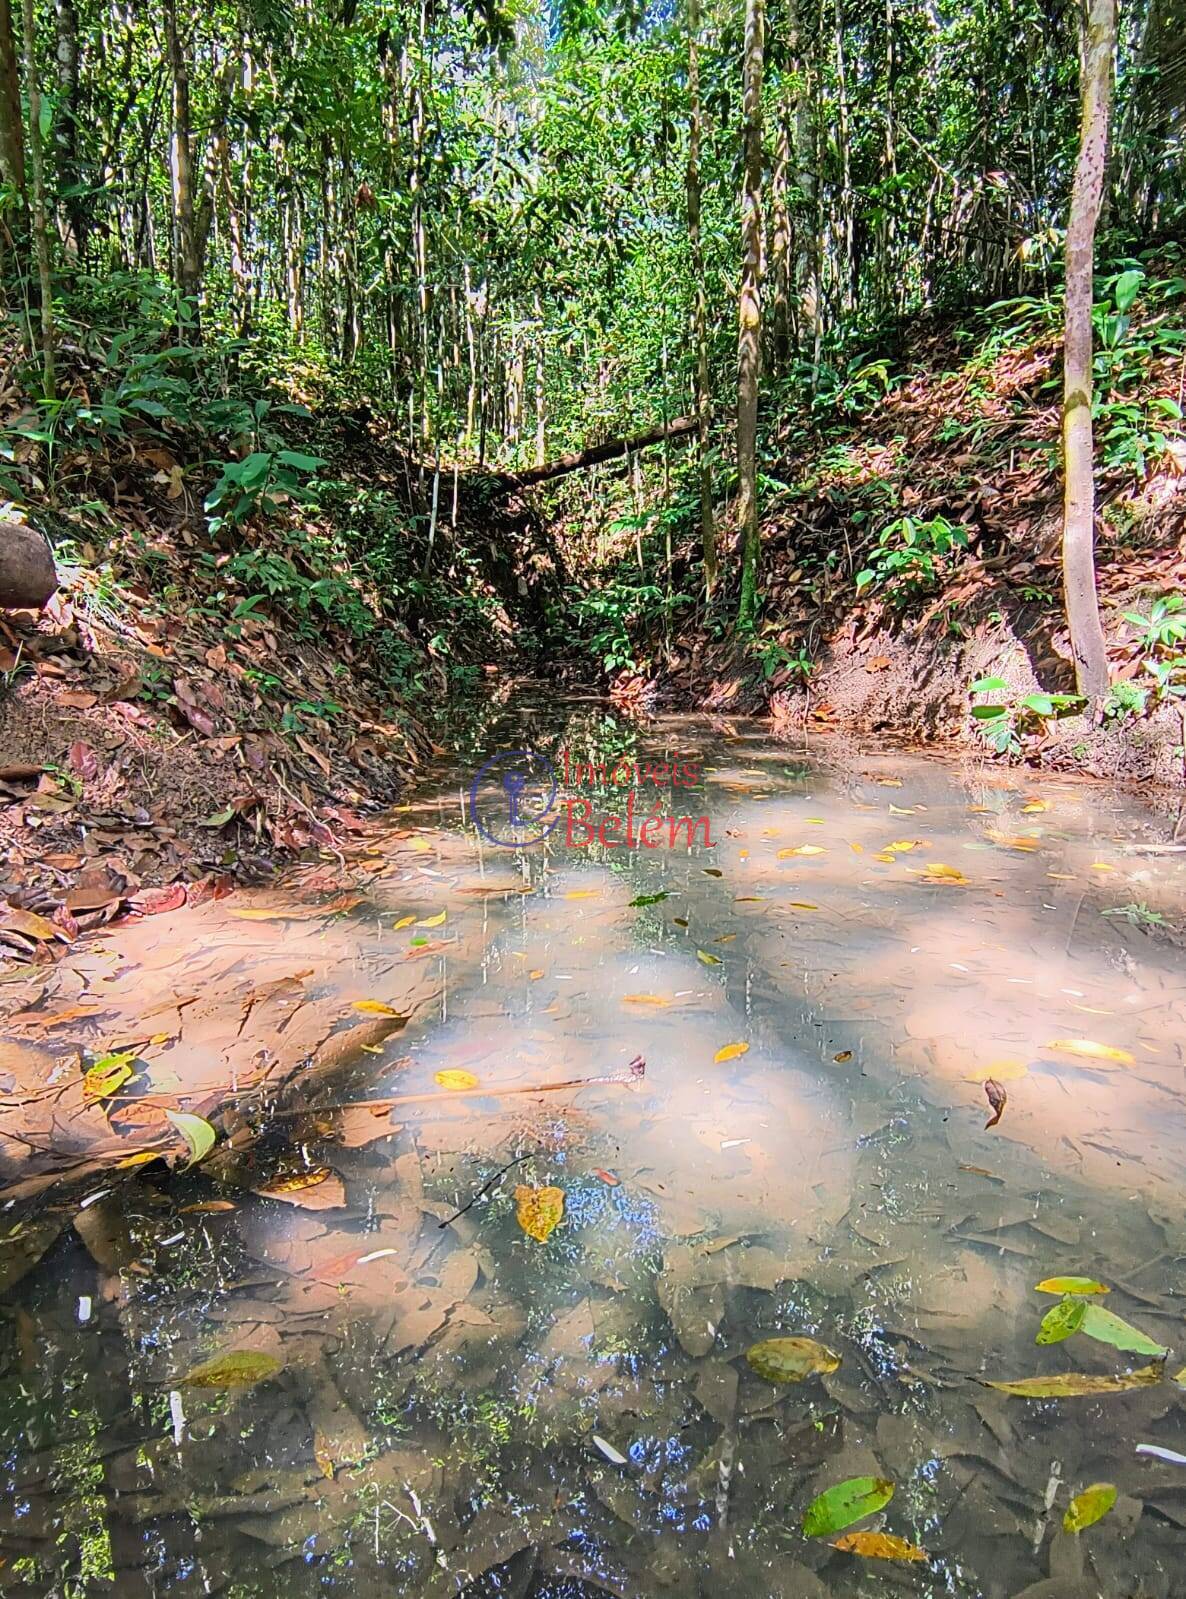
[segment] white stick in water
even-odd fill
[[[1169,1463],[1186,1466],[1186,1455],[1160,1446],[1146,1444],[1142,1444],[1135,1447],[1135,1454],[1150,1456]]]

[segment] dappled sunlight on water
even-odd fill
[[[5,1296],[1,1548],[12,1593],[684,1595],[986,1595],[1181,1594],[1186,1469],[1134,1455],[1138,1442],[1186,1450],[1184,1270],[1186,864],[1179,853],[1144,853],[1171,825],[1115,792],[879,753],[846,762],[789,753],[755,728],[682,717],[637,730],[582,707],[567,726],[528,705],[477,756],[528,743],[649,759],[695,751],[704,774],[671,808],[711,818],[711,848],[568,847],[562,823],[541,845],[501,850],[474,831],[464,767],[350,847],[280,887],[111,932],[11,1006],[14,1048],[72,1058],[133,1041],[139,1074],[106,1112],[122,1137],[166,1133],[163,1104],[215,1114],[227,1083],[279,1091],[279,1123],[259,1141],[249,1096],[204,1165],[180,1176],[148,1163],[120,1188],[97,1170],[56,1217],[60,1239]],[[1109,1307],[1172,1351],[1161,1383],[1105,1397],[1026,1401],[983,1385],[1044,1372],[1124,1373],[1149,1362],[1082,1335],[1037,1348],[1041,1279],[1071,1273],[1110,1284]],[[801,1533],[803,1510],[829,1485],[867,1474],[897,1485],[877,1525],[926,1549],[926,1563],[866,1562]],[[745,1350],[768,1336],[814,1337],[841,1357],[838,1369],[777,1387],[748,1368]],[[273,1358],[262,1381],[226,1390],[181,1380],[212,1356],[246,1350]],[[1117,1508],[1078,1538],[1060,1530],[1069,1496],[1098,1479],[1118,1485]],[[543,1243],[516,1221],[516,1189],[562,1189],[564,1218]],[[6,1140],[11,1206],[32,1199],[27,1151]],[[80,1153],[111,1131],[94,1105],[74,1124]],[[985,1078],[1008,1095],[991,1129]]]

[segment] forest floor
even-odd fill
[[[1069,707],[1050,717],[1029,716],[1017,703],[1029,694],[1073,694],[1074,675],[1061,601],[1060,345],[1055,330],[1027,338],[1001,335],[999,317],[976,328],[939,328],[909,344],[910,370],[882,395],[857,406],[847,426],[838,426],[834,408],[818,426],[788,414],[778,431],[763,531],[763,579],[767,621],[754,651],[740,651],[732,629],[701,613],[695,626],[683,620],[674,646],[654,639],[637,672],[620,674],[619,699],[768,713],[791,740],[831,728],[906,743],[940,743],[989,750],[984,722],[973,717],[970,684],[988,676],[1003,680],[998,691],[977,697],[1009,706],[1014,760],[1109,778],[1181,784],[1186,736],[1178,697],[1159,694],[1145,664],[1151,649],[1122,614],[1186,589],[1186,440],[1172,414],[1182,411],[1186,373],[1180,301],[1170,314],[1155,314],[1134,334],[1143,355],[1121,371],[1123,390],[1107,391],[1097,431],[1098,577],[1114,682],[1146,703],[1093,726]],[[931,549],[930,532],[944,522],[967,532],[967,547],[944,555]],[[896,521],[898,530],[882,544],[872,536]],[[1144,474],[1134,471],[1133,454],[1145,448]],[[913,553],[903,534],[907,517],[915,533]]]

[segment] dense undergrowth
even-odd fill
[[[815,706],[828,703],[830,670],[867,639],[909,640],[921,663],[894,706],[878,699],[881,726],[927,727],[926,658],[993,633],[1003,651],[1019,637],[1032,646],[1033,681],[1015,693],[999,672],[968,670],[962,684],[959,731],[1001,753],[1018,755],[1079,710],[1061,610],[1060,295],[1043,294],[1006,300],[965,316],[901,327],[876,346],[843,349],[815,375],[795,373],[765,401],[763,601],[754,637],[739,640],[734,625],[737,598],[728,580],[707,607],[700,596],[693,465],[672,455],[670,497],[654,482],[654,509],[647,509],[645,486],[619,479],[613,512],[598,519],[584,503],[559,503],[565,546],[590,547],[590,521],[598,521],[605,557],[578,608],[586,643],[625,695],[664,694],[750,707],[815,684]],[[1186,435],[1182,426],[1186,369],[1186,267],[1173,246],[1119,262],[1097,279],[1096,354],[1100,580],[1115,683],[1103,714],[1114,725],[1135,725],[1186,694],[1182,542],[1186,524]]]

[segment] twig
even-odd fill
[[[508,1163],[474,1194],[467,1204],[446,1219],[439,1222],[439,1228],[443,1229],[469,1211],[477,1201],[501,1180],[512,1169],[528,1160],[534,1152],[529,1152],[516,1158]]]
[[[326,1105],[313,1105],[273,1112],[275,1118],[340,1111],[355,1108],[380,1109],[416,1103],[450,1101],[465,1097],[508,1097],[516,1095],[532,1095],[602,1084],[629,1086],[645,1076],[645,1059],[637,1057],[624,1072],[613,1074],[566,1080],[560,1082],[519,1086],[499,1089],[481,1085],[471,1089],[446,1090],[391,1097],[360,1099]]]

